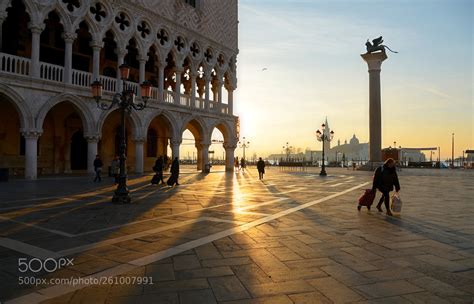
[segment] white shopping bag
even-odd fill
[[[401,212],[402,206],[402,201],[399,194],[397,193],[395,193],[392,197],[392,207],[391,205],[392,212],[399,213]]]

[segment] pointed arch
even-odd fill
[[[16,109],[20,118],[20,125],[22,130],[30,130],[35,128],[35,125],[32,113],[31,113],[28,105],[24,98],[16,91],[8,86],[4,84],[0,83],[0,95],[6,96]]]
[[[140,122],[140,118],[136,111],[132,111],[128,116],[132,125],[132,131],[131,133],[133,138],[145,138],[146,132],[143,128],[141,123]],[[117,110],[121,110],[118,108],[112,108],[111,110],[105,111],[102,112],[97,122],[97,126],[95,130],[97,134],[102,134],[102,132],[105,121],[109,115],[113,112]]]
[[[94,128],[94,123],[93,119],[94,115],[86,104],[83,99],[79,98],[78,96],[67,93],[62,93],[51,98],[41,107],[36,116],[36,128],[41,130],[43,126],[44,120],[48,112],[56,105],[62,102],[69,102],[74,105],[82,121],[84,130],[84,134],[93,134]]]

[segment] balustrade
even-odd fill
[[[0,71],[14,74],[25,75],[29,75],[29,71],[31,63],[31,60],[28,58],[21,57],[3,53],[0,53]]]

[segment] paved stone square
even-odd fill
[[[328,177],[319,177],[317,168],[302,171],[290,171],[268,168],[263,183],[254,168],[238,173],[226,173],[213,166],[214,172],[205,175],[186,168],[181,176],[180,186],[173,188],[149,184],[150,176],[131,176],[129,182],[135,204],[115,205],[109,202],[114,187],[108,177],[100,185],[85,177],[54,177],[33,181],[13,180],[0,186],[0,301],[10,303],[318,303],[472,303],[474,299],[474,231],[473,218],[474,172],[457,170],[404,170],[399,173],[402,190],[403,209],[401,215],[390,217],[373,209],[357,211],[356,203],[363,190],[370,187],[372,174],[339,168],[328,168]],[[43,264],[51,269],[56,261],[73,258],[73,264],[49,273],[36,258],[50,262]],[[20,272],[19,261],[32,262],[27,272]],[[31,277],[38,279],[36,285],[29,281]]]

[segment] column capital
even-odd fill
[[[133,138],[133,142],[136,144],[144,144],[146,142],[146,138],[142,137],[137,137],[139,138]]]
[[[8,16],[8,12],[6,11],[0,11],[0,22],[3,23],[3,22]]]
[[[385,52],[378,52],[376,53],[371,53],[361,54],[361,57],[367,62],[369,70],[369,72],[374,71],[380,71],[381,69],[382,62],[388,58]]]
[[[84,137],[87,141],[89,143],[97,143],[99,142],[101,137],[99,136],[101,135],[85,135]]]
[[[96,40],[92,40],[89,44],[92,49],[95,50],[99,50],[103,48],[104,44],[104,42],[102,41]]]
[[[30,22],[29,24],[28,22],[28,27],[32,33],[41,34],[42,32],[45,28],[45,24],[43,23],[39,24],[35,24]]]
[[[21,133],[25,139],[31,139],[38,138],[42,135],[42,131],[36,130],[29,130],[27,131],[22,131]]]
[[[173,146],[178,146],[182,144],[182,139],[171,139],[170,141],[170,145]]]
[[[229,150],[235,150],[237,148],[237,144],[236,143],[224,142],[223,146],[225,150],[231,149]]]
[[[181,66],[176,66],[175,68],[175,72],[178,73],[182,73],[184,70],[185,69]]]
[[[115,52],[119,58],[122,57],[122,58],[125,57],[125,56],[128,52],[129,51],[125,48],[116,47]]]
[[[77,34],[72,32],[64,32],[62,35],[63,38],[66,43],[73,43],[76,38],[77,38]]]

